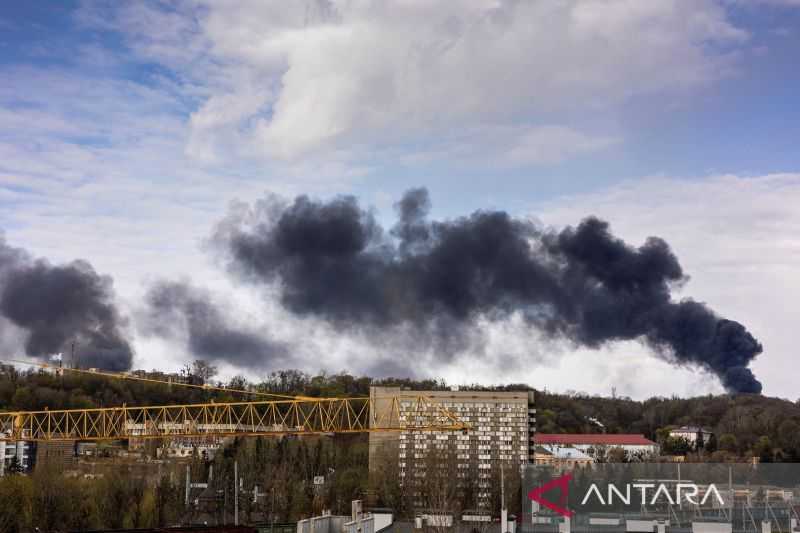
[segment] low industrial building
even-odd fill
[[[628,459],[644,459],[658,455],[658,445],[641,434],[545,434],[539,433],[534,436],[535,445],[552,453],[558,454],[563,449],[577,450],[594,460],[605,460],[611,450],[618,449],[623,450]]]
[[[185,437],[173,437],[167,442],[156,449],[157,458],[169,458],[173,459],[182,458],[193,458],[196,452],[198,457],[207,460],[212,460],[217,452],[222,447],[223,441],[223,437],[207,436],[189,436]]]

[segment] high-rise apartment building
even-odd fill
[[[518,471],[521,466],[532,460],[534,451],[532,438],[535,432],[534,392],[431,391],[402,390],[395,387],[372,387],[371,392],[374,412],[373,419],[380,419],[382,410],[399,409],[400,421],[417,415],[420,403],[416,400],[421,396],[431,400],[433,404],[446,409],[471,426],[467,431],[410,431],[374,432],[370,434],[370,469],[374,471],[387,462],[396,462],[396,470],[402,484],[411,488],[431,483],[432,469],[456,483],[469,479],[478,501],[489,498],[493,484],[497,485],[501,469],[510,472]],[[398,397],[397,403],[388,399]]]

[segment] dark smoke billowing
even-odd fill
[[[727,390],[735,392],[760,392],[762,386],[747,367],[763,348],[741,324],[721,318],[703,304],[690,299],[673,302],[669,290],[687,279],[678,261],[665,241],[652,236],[640,247],[631,247],[610,233],[607,222],[592,217],[561,231],[542,230],[530,222],[498,211],[478,211],[469,216],[441,222],[427,220],[430,203],[424,188],[407,192],[397,206],[399,220],[389,232],[384,231],[370,212],[361,208],[353,197],[340,197],[324,204],[300,195],[290,205],[273,198],[259,202],[253,210],[235,213],[220,225],[213,240],[224,251],[233,271],[251,281],[275,283],[281,288],[283,306],[297,314],[318,316],[343,328],[386,327],[409,324],[444,337],[462,336],[478,317],[500,320],[519,312],[532,327],[553,336],[565,338],[584,346],[595,347],[618,340],[643,339],[658,355],[674,364],[700,367],[717,375]]]
[[[8,246],[0,235],[0,315],[26,333],[25,351],[28,356],[44,358],[59,352],[69,355],[74,342],[75,355],[81,366],[126,371],[131,367],[133,352],[123,332],[125,325],[114,304],[111,277],[98,275],[88,262],[77,260],[65,265],[52,265],[43,259],[33,259],[25,251]]]
[[[248,331],[226,320],[222,306],[213,300],[210,293],[184,282],[171,282],[163,281],[153,285],[148,292],[146,299],[146,313],[140,326],[144,333],[170,338],[185,337],[188,349],[196,356],[210,360],[226,361],[243,366],[261,366],[268,362],[273,362],[286,356],[287,352],[285,346],[271,339],[262,332]]]

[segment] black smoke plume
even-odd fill
[[[52,265],[44,259],[35,259],[23,250],[8,246],[0,234],[0,314],[9,322],[22,329],[26,336],[25,351],[28,356],[44,359],[59,352],[64,353],[64,360],[68,362],[74,345],[76,363],[84,367],[94,367],[112,370],[128,370],[132,365],[133,352],[124,334],[125,324],[114,303],[113,283],[111,277],[98,275],[88,262],[79,260],[63,265]]]
[[[500,320],[520,312],[531,326],[554,337],[566,338],[582,346],[595,347],[618,340],[642,339],[661,357],[674,364],[699,367],[716,374],[729,392],[761,392],[761,384],[747,367],[763,348],[740,323],[721,318],[703,304],[690,299],[672,301],[670,290],[688,279],[666,241],[652,236],[641,247],[630,246],[610,233],[608,223],[592,217],[562,231],[544,230],[530,222],[499,211],[480,211],[454,220],[428,221],[430,203],[426,189],[410,190],[397,205],[399,220],[389,232],[383,230],[370,211],[362,209],[350,195],[322,203],[302,196],[287,204],[272,196],[257,203],[253,209],[239,209],[218,226],[213,241],[222,250],[232,270],[250,281],[276,283],[282,292],[282,304],[296,314],[317,316],[344,328],[415,326],[445,337],[461,336],[478,317]]]
[[[230,362],[244,366],[259,366],[269,361],[275,361],[285,357],[287,353],[286,347],[270,338],[263,332],[248,331],[234,324],[225,318],[220,304],[214,300],[209,292],[185,282],[162,281],[153,285],[148,292],[144,319],[141,326],[145,334],[150,334],[171,338],[185,338],[189,350],[195,355],[204,359]]]

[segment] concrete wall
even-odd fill
[[[344,525],[346,521],[347,517],[342,516],[324,515],[298,521],[297,526],[297,533],[343,533],[345,530]]]

